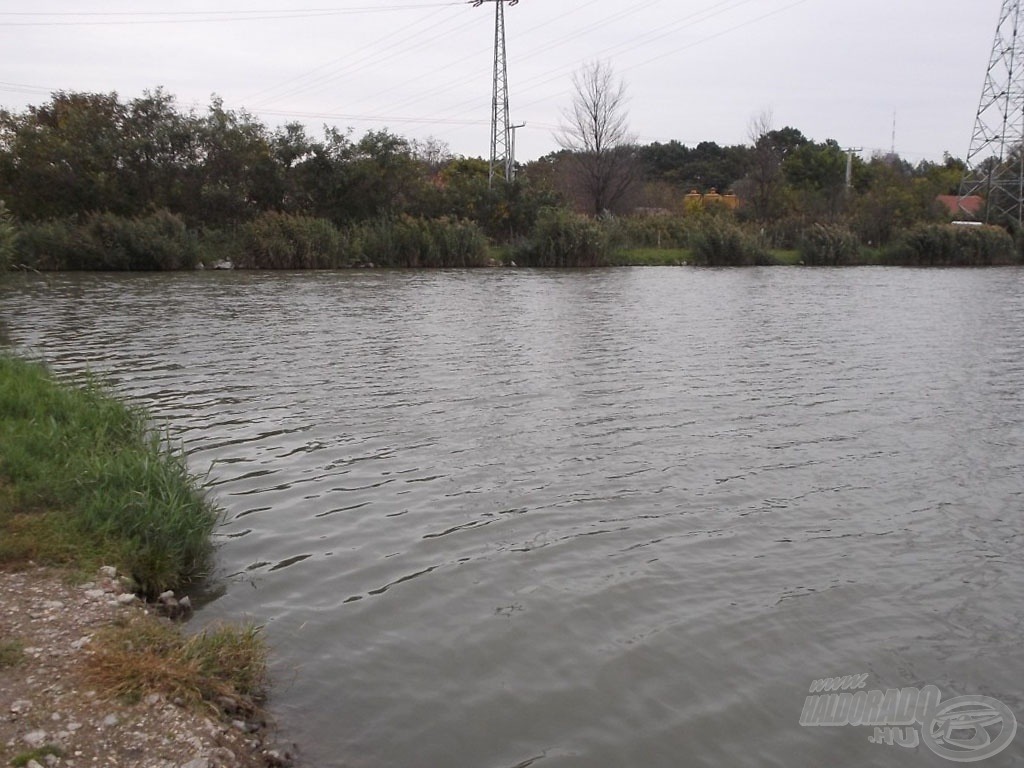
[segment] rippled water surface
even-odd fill
[[[63,275],[17,278],[0,287],[0,316],[9,342],[46,359],[63,373],[90,367],[167,423],[227,514],[219,535],[223,593],[199,613],[199,622],[247,615],[266,624],[275,659],[274,710],[311,765],[519,767],[950,765],[930,752],[869,743],[870,727],[804,728],[798,722],[810,681],[824,676],[870,673],[869,688],[939,685],[944,697],[979,693],[999,698],[1024,720],[1024,275],[1022,271],[774,270],[651,269],[564,273],[513,271],[283,274]],[[1024,765],[1024,735],[988,765]]]

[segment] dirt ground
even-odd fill
[[[271,743],[274,733],[266,723],[230,719],[230,715],[184,708],[154,693],[135,705],[106,699],[82,682],[81,667],[95,632],[126,611],[150,610],[130,595],[121,594],[117,581],[98,576],[95,582],[68,586],[59,574],[37,569],[17,572],[0,572],[0,767],[21,764],[31,768],[104,766],[132,768],[259,768],[292,765],[292,755]]]

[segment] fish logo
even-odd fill
[[[1017,726],[1016,718],[1008,707],[997,699],[978,695],[967,695],[953,698],[941,703],[930,715],[930,723],[921,729],[921,741],[937,755],[953,762],[974,762],[994,756],[1003,750],[1013,741]]]

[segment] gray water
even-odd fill
[[[273,711],[310,765],[383,767],[950,766],[928,749],[872,744],[870,727],[801,727],[798,720],[812,679],[868,672],[870,690],[936,684],[945,698],[970,694],[990,695],[1024,718],[1024,271],[957,271],[756,269],[725,271],[650,268],[565,273],[519,271],[37,276],[0,284],[0,315],[10,342],[66,372],[92,369],[165,422],[227,515],[218,535],[221,590],[195,621],[248,617],[265,624],[274,657]],[[1024,728],[1013,745],[984,765],[1024,765]]]

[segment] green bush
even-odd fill
[[[198,261],[198,247],[196,239],[179,217],[166,211],[160,211],[150,215],[130,219],[107,213],[89,215],[84,224],[86,247],[83,251],[83,262],[70,268],[150,271],[192,269]]]
[[[459,268],[484,266],[487,261],[487,239],[475,224],[469,221],[445,218],[427,219],[404,216],[398,217],[384,217],[354,226],[349,235],[357,263],[386,267],[423,268]]]
[[[854,263],[859,253],[860,244],[855,235],[847,228],[835,225],[823,224],[815,224],[804,231],[800,239],[798,248],[801,260],[807,265],[818,266],[845,266]]]
[[[531,236],[515,250],[514,257],[519,266],[557,268],[592,267],[603,266],[609,264],[610,252],[608,232],[601,224],[591,219],[560,209],[545,209],[539,216]]]
[[[228,261],[234,264],[241,264],[245,259],[245,250],[244,239],[239,230],[232,228],[221,228],[203,227],[197,232],[200,263],[208,266],[223,261]]]
[[[1003,228],[992,226],[960,226],[948,224],[922,224],[902,233],[891,246],[886,249],[881,257],[884,264],[917,267],[979,267],[1021,264],[1021,256],[1011,236]]]
[[[175,270],[193,268],[198,261],[199,253],[197,240],[179,217],[166,211],[159,211],[148,216],[127,218],[107,213],[92,213],[80,222],[68,219],[52,220],[24,224],[20,233],[18,253],[27,266],[42,270]]]
[[[76,253],[80,250],[78,226],[70,219],[56,219],[36,222],[22,222],[19,229],[16,251],[16,260],[30,268],[44,271],[66,269],[66,265],[76,258]]]
[[[772,258],[757,236],[749,233],[736,223],[723,217],[705,217],[701,222],[698,230],[691,235],[690,244],[697,265],[713,267],[766,265],[773,263]]]
[[[13,219],[6,207],[4,202],[0,199],[0,272],[5,271],[11,268],[14,259],[17,236],[17,231],[14,224]]]
[[[334,225],[329,220],[272,212],[263,214],[243,227],[241,233],[242,246],[234,260],[236,266],[243,268],[276,269],[331,269],[349,265],[346,259],[348,250],[346,240]]]

